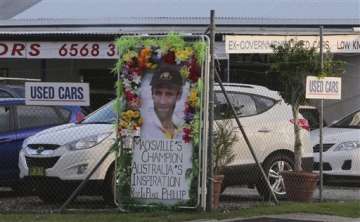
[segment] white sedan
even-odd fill
[[[358,110],[346,116],[340,120],[323,129],[323,170],[325,182],[341,184],[349,183],[354,184],[360,184],[360,108]],[[314,170],[318,171],[320,166],[319,161],[319,152],[320,148],[319,141],[319,129],[311,131],[311,140],[313,145],[314,155]]]

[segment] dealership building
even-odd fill
[[[325,101],[325,118],[329,121],[336,119],[360,106],[360,0],[280,0],[276,1],[260,0],[226,0],[199,1],[181,0],[156,0],[152,1],[138,0],[86,0],[40,0],[18,1],[5,0],[0,5],[0,77],[41,79],[50,82],[90,82],[91,102],[94,107],[99,106],[114,96],[113,86],[115,78],[111,71],[118,57],[113,41],[124,35],[138,34],[142,35],[163,34],[170,32],[178,32],[186,35],[207,33],[210,20],[210,10],[214,8],[216,19],[215,49],[216,67],[224,81],[262,85],[275,90],[279,90],[278,75],[268,71],[270,66],[269,57],[271,44],[293,39],[304,40],[308,47],[319,45],[319,27],[324,26],[324,48],[334,54],[335,58],[346,61],[346,71],[342,78],[342,99]],[[311,101],[316,105],[318,101]]]

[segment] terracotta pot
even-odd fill
[[[215,209],[219,208],[220,204],[221,187],[224,179],[224,175],[214,175],[213,178],[212,202],[212,208]]]
[[[315,189],[316,189],[318,180],[319,180],[319,176],[318,174],[302,171],[298,172],[292,171],[285,171],[281,173],[284,181],[285,187],[286,192],[289,200],[294,201],[298,201],[307,202],[311,200]]]

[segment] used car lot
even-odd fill
[[[79,107],[75,107],[71,106],[67,107],[47,106],[31,106],[25,105],[25,100],[22,98],[12,98],[8,99],[0,99],[0,155],[1,159],[0,164],[0,186],[10,186],[15,189],[18,189],[19,181],[19,175],[18,160],[19,154],[23,141],[28,137],[40,131],[53,126],[76,121],[83,116]]]
[[[276,195],[280,198],[286,197],[286,193],[280,171],[294,170],[293,149],[294,145],[293,120],[291,106],[287,105],[278,93],[262,86],[243,84],[224,84],[226,90],[231,102],[234,107],[252,145],[255,153],[265,172]],[[233,124],[236,133],[239,140],[233,148],[233,151],[236,156],[234,161],[227,165],[225,169],[224,187],[228,186],[245,184],[251,187],[255,185],[261,196],[269,199],[270,191],[266,186],[246,144],[241,133],[233,119]],[[305,170],[312,171],[312,153],[309,135],[309,125],[307,120],[303,118],[300,113],[298,123],[301,129],[300,133],[303,147],[303,166]],[[219,86],[215,86],[215,118],[219,120],[224,119],[223,112],[229,109]]]
[[[359,109],[352,113],[351,113],[340,120],[323,129],[323,170],[325,183],[334,183],[343,185],[346,184],[350,184],[360,186],[360,109]],[[319,142],[319,130],[315,130],[311,132],[311,137],[314,153],[314,170],[319,170],[319,151],[320,147]]]
[[[35,184],[37,194],[44,202],[65,200],[75,186],[80,183],[94,166],[99,158],[107,151],[114,141],[115,136],[114,129],[114,122],[117,116],[113,110],[113,102],[110,102],[89,116],[81,123],[64,125],[46,130],[31,137],[25,141],[19,159],[20,177],[30,180]],[[293,169],[293,137],[291,107],[283,101],[278,93],[261,86],[238,84],[226,84],[225,87],[255,149],[256,154],[263,165],[273,187],[279,198],[286,195],[280,171]],[[224,185],[227,186],[244,184],[256,186],[261,195],[268,196],[269,192],[261,178],[256,166],[244,141],[241,138],[233,149],[236,156],[235,160],[226,168]],[[105,200],[112,202],[112,192],[114,157],[110,155],[90,179],[87,191],[91,193],[102,194]],[[305,119],[300,118],[298,124],[302,127],[301,134],[304,147],[304,168],[311,171],[312,161],[312,154],[308,129],[309,127]],[[216,85],[216,115],[218,119],[223,118],[221,111],[227,109],[221,89]],[[238,137],[242,138],[241,132],[237,130]],[[39,147],[43,148],[40,152]]]

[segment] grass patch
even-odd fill
[[[85,222],[98,222],[123,221],[130,222],[134,221],[139,222],[175,222],[199,219],[222,219],[238,217],[246,217],[267,215],[293,213],[305,213],[322,214],[356,218],[360,217],[360,201],[355,201],[351,202],[335,202],[313,203],[300,203],[282,202],[280,205],[274,206],[267,204],[260,204],[255,207],[230,211],[215,211],[210,213],[204,212],[171,212],[167,211],[155,212],[119,213],[83,213],[49,214],[30,214],[20,213],[16,214],[12,213],[6,214],[0,214],[0,221],[25,222],[66,222],[70,221]]]

